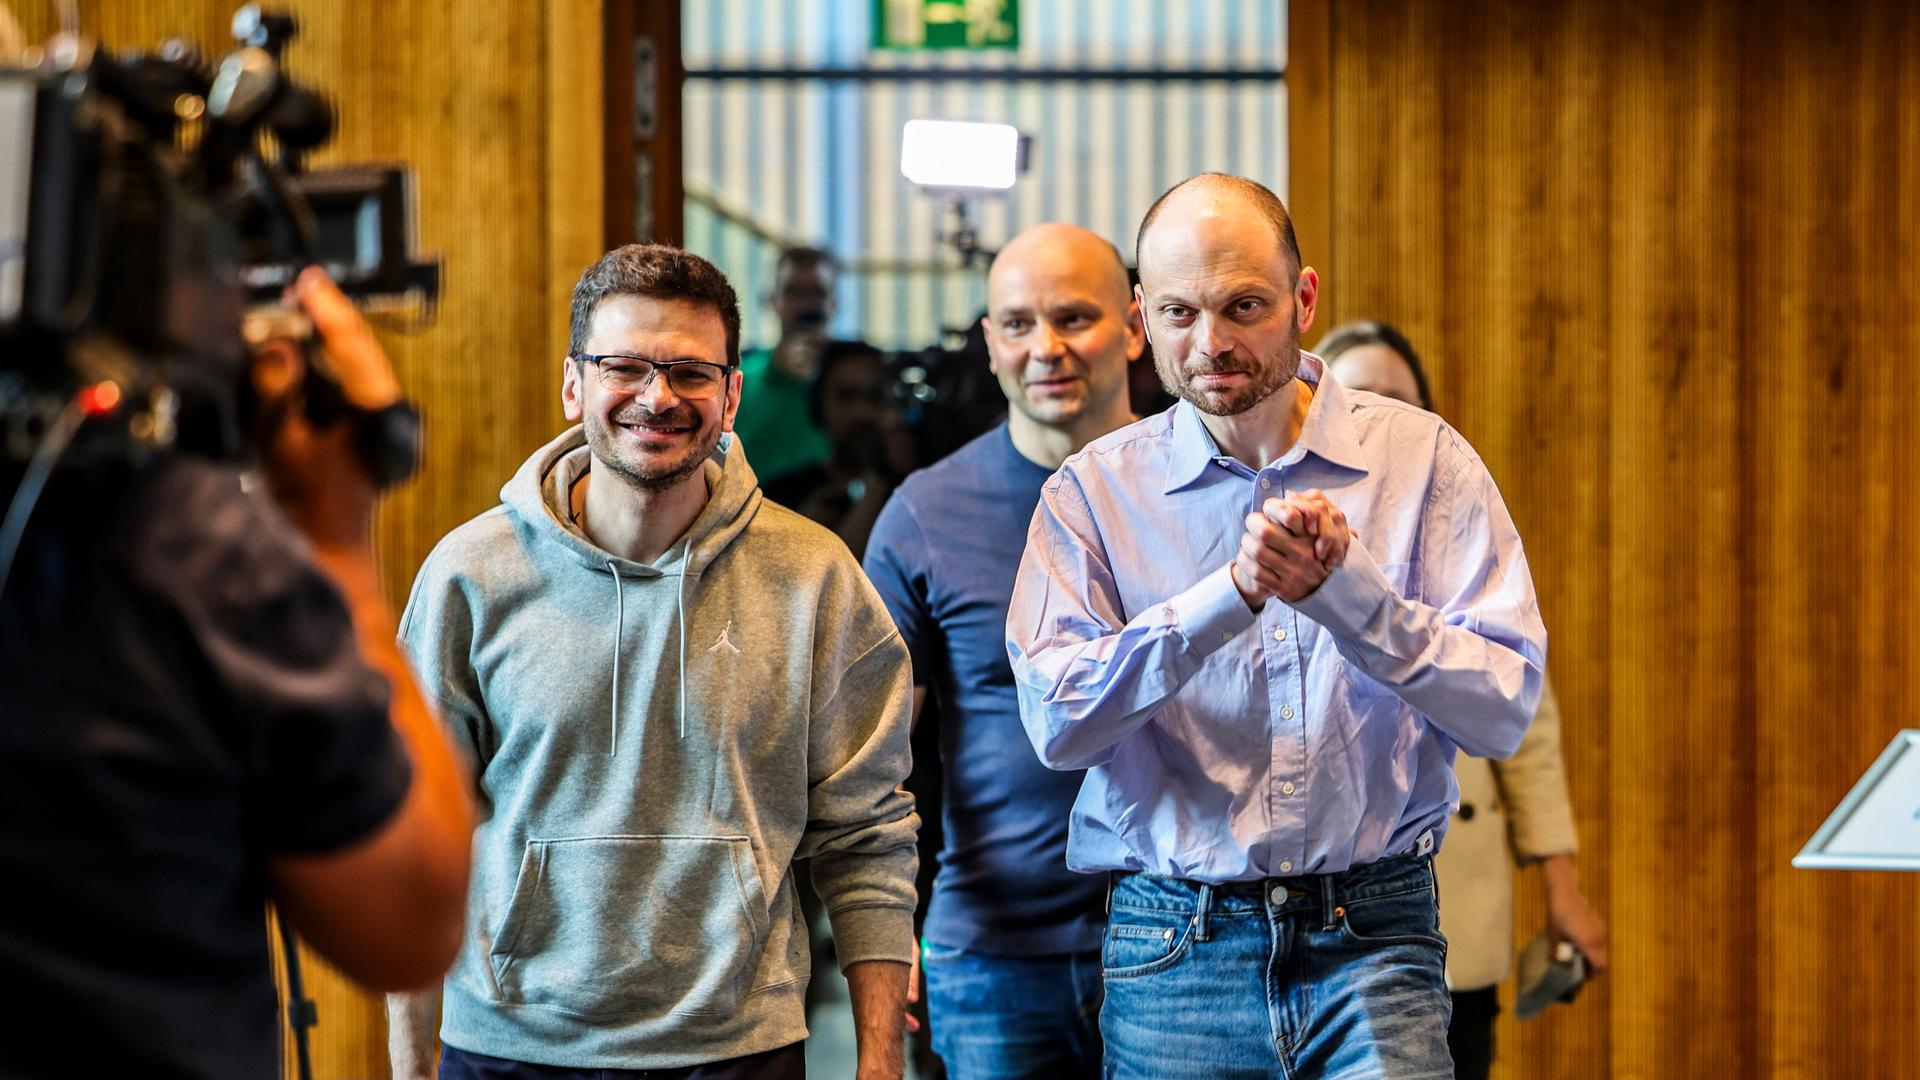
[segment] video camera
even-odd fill
[[[0,57],[0,469],[53,455],[64,463],[141,461],[175,447],[234,457],[247,450],[252,432],[246,380],[249,338],[311,336],[303,319],[280,304],[283,291],[305,265],[318,264],[361,306],[430,309],[438,294],[438,264],[414,259],[410,177],[401,166],[356,165],[306,170],[305,155],[332,137],[335,114],[324,97],[288,78],[279,61],[298,28],[294,18],[248,4],[233,19],[236,48],[212,61],[178,38],[149,53],[115,56],[67,28],[14,65]],[[304,406],[316,423],[330,422],[345,404],[319,350],[310,346]]]
[[[983,328],[976,319],[964,327],[943,328],[941,341],[918,351],[901,351],[891,358],[894,380],[893,393],[914,436],[920,463],[930,464],[943,458],[1005,419],[1008,404],[992,372]]]

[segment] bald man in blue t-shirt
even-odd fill
[[[1082,776],[1042,767],[1022,729],[1005,642],[1006,615],[1028,528],[1044,482],[1065,459],[1090,441],[1130,422],[1127,366],[1142,355],[1145,338],[1124,265],[1113,244],[1076,225],[1046,224],[1022,232],[996,258],[989,276],[985,330],[993,369],[1010,404],[1008,421],[904,482],[880,514],[864,562],[913,655],[916,715],[930,689],[939,698],[945,841],[925,927],[923,957],[933,1042],[955,1080],[1024,1076],[1098,1077],[1102,1055],[1098,1027],[1105,877],[1075,874],[1066,867],[1067,824]]]

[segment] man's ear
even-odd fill
[[[743,372],[736,366],[730,371],[722,420],[722,431],[730,433],[734,430],[734,425],[741,398],[743,387]]]
[[[1139,319],[1140,331],[1145,344],[1150,347],[1152,343],[1149,322],[1145,317],[1146,306],[1143,288],[1139,283],[1133,286],[1133,307]],[[1135,352],[1131,359],[1137,359],[1141,352]]]
[[[565,418],[570,421],[579,422],[584,416],[584,397],[583,372],[584,364],[568,357],[563,359],[563,380],[561,394]]]
[[[989,315],[983,315],[980,320],[984,338],[988,344],[989,371],[995,375],[999,375],[999,366],[993,346],[996,336],[996,331]]]
[[[1317,272],[1311,266],[1302,268],[1295,289],[1296,315],[1299,330],[1303,332],[1311,327],[1317,308],[1319,293]]]

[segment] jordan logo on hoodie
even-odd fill
[[[723,648],[735,655],[739,655],[740,650],[731,639],[731,620],[729,620],[721,634],[708,649],[709,653],[717,652]]]

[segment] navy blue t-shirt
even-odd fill
[[[1105,877],[1074,874],[1064,862],[1070,814],[1083,774],[1049,770],[1040,763],[1022,727],[1005,642],[1009,603],[1033,511],[1051,471],[1019,454],[1004,423],[944,460],[907,478],[880,513],[867,548],[864,565],[911,651],[915,683],[927,685],[940,702],[945,840],[923,934],[933,943],[995,954],[1058,954],[1098,948],[1104,923]]]

